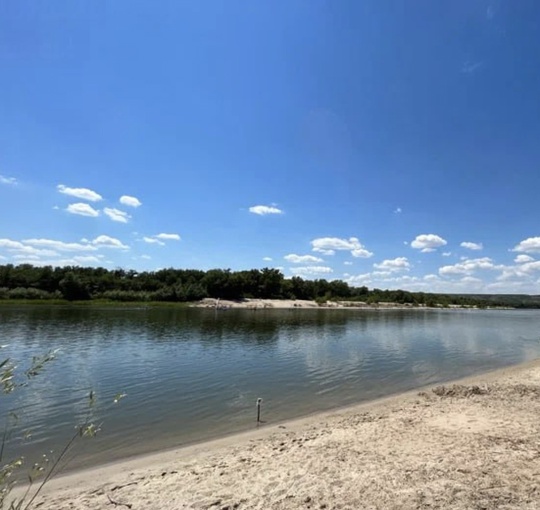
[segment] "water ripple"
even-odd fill
[[[263,397],[263,416],[268,423],[364,400],[539,357],[540,347],[536,325],[539,311],[408,311],[368,312],[312,310],[216,313],[212,310],[176,309],[89,309],[42,307],[0,308],[0,338],[10,346],[4,352],[23,363],[35,355],[59,348],[58,358],[30,387],[0,401],[0,414],[15,407],[21,415],[14,441],[27,429],[32,429],[32,438],[17,450],[31,457],[62,446],[75,425],[90,417],[103,425],[103,433],[95,442],[82,444],[69,466],[86,465],[250,428],[254,425],[256,398]],[[87,408],[90,389],[98,396],[96,409]],[[124,392],[127,396],[118,406],[112,403],[115,393]]]

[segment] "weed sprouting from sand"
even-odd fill
[[[29,510],[44,487],[53,477],[59,473],[61,464],[78,439],[95,437],[101,431],[101,424],[95,423],[96,394],[91,390],[87,397],[87,411],[84,420],[75,426],[75,432],[67,439],[63,448],[54,460],[49,454],[43,454],[40,460],[31,466],[27,466],[24,457],[15,453],[10,459],[5,459],[7,447],[17,450],[17,445],[9,444],[14,442],[13,438],[15,429],[19,424],[19,417],[15,410],[9,411],[6,415],[0,439],[0,510]],[[20,370],[13,360],[8,357],[0,361],[0,380],[1,398],[5,398],[10,394],[33,384],[33,380],[42,374],[49,363],[55,360],[58,351],[51,351],[41,356],[33,357],[29,367],[25,370]],[[14,497],[12,492],[21,475],[25,475],[27,483],[25,491],[22,496]],[[115,404],[125,397],[125,393],[118,393],[113,400]],[[22,434],[22,440],[28,439],[32,434],[28,431]],[[0,346],[1,350],[7,346]]]

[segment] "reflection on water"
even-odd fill
[[[539,311],[458,311],[406,310],[365,311],[341,310],[232,310],[221,312],[205,309],[169,308],[38,307],[0,308],[0,342],[9,345],[4,353],[22,362],[51,349],[61,349],[58,358],[28,390],[0,399],[0,414],[13,407],[18,408],[21,420],[32,432],[32,440],[23,448],[29,456],[59,447],[73,431],[73,425],[87,415],[85,395],[93,388],[100,400],[98,419],[104,422],[103,433],[94,441],[83,444],[71,467],[96,463],[251,428],[254,424],[256,398],[263,397],[263,418],[269,423],[349,404],[530,359],[540,356],[540,338],[537,328]],[[124,391],[128,396],[118,407],[110,404],[114,395]]]

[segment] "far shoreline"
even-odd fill
[[[452,304],[446,305],[429,306],[422,304],[415,304],[386,302],[370,303],[357,301],[337,300],[332,300],[324,302],[318,302],[313,300],[267,299],[246,298],[237,300],[229,300],[206,298],[199,301],[191,302],[165,301],[129,301],[107,300],[102,299],[70,301],[62,299],[0,299],[0,307],[23,306],[41,306],[89,308],[94,307],[133,309],[150,308],[199,308],[214,309],[218,311],[224,311],[232,309],[243,309],[255,311],[260,310],[307,310],[409,310],[534,310],[538,308],[519,308],[508,306],[495,306],[457,305]]]

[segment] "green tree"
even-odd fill
[[[71,271],[70,270],[60,282],[59,285],[63,298],[69,301],[82,300],[86,300],[90,299],[90,294],[86,285],[82,282],[80,278]]]

